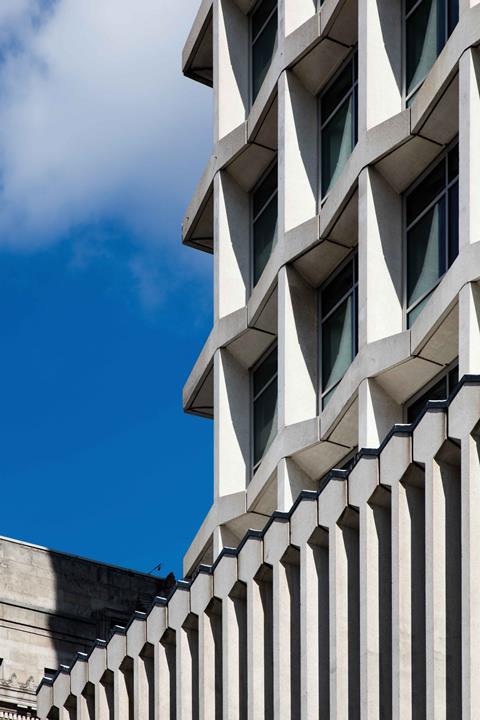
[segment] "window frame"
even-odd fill
[[[349,295],[353,295],[352,331],[354,351],[352,363],[358,353],[358,288],[359,284],[358,259],[358,247],[355,246],[327,279],[317,288],[318,318],[317,341],[317,366],[318,388],[318,414],[320,415],[326,407],[324,404],[324,398],[333,392],[343,379],[343,375],[333,386],[323,390],[323,363],[322,359],[323,339],[323,324],[331,315],[345,300]],[[322,317],[322,295],[325,290],[343,270],[349,263],[353,263],[353,285],[335,304],[328,312],[325,318]]]
[[[262,354],[258,360],[249,368],[250,414],[250,479],[252,478],[261,464],[270,446],[267,447],[262,456],[256,463],[254,455],[255,451],[255,402],[266,389],[277,379],[277,414],[278,412],[278,342],[277,337]],[[277,367],[275,375],[264,385],[259,393],[254,394],[254,375],[256,371],[269,356],[269,355],[275,352],[277,355]],[[277,426],[275,436],[278,432],[278,414],[277,417]]]
[[[404,403],[403,415],[405,424],[414,424],[418,418],[410,422],[408,420],[408,411],[421,397],[427,393],[439,382],[445,377],[447,381],[447,396],[445,399],[446,401],[454,390],[450,385],[449,377],[452,371],[459,368],[459,358],[457,357],[445,366],[425,385],[421,388]]]
[[[358,46],[355,45],[325,85],[320,91],[317,96],[317,130],[318,144],[317,161],[318,191],[318,206],[320,207],[326,200],[333,187],[331,183],[327,191],[323,195],[322,149],[322,133],[324,128],[332,119],[349,96],[352,95],[355,97],[353,111],[354,117],[353,128],[354,136],[353,138],[352,153],[358,142]],[[326,120],[322,120],[322,100],[324,96],[331,88],[350,62],[353,62],[353,76],[356,77],[353,81],[349,89],[338,103]],[[354,69],[356,65],[356,74]]]
[[[248,93],[249,107],[252,107],[259,93],[253,98],[253,48],[259,37],[264,30],[274,13],[277,13],[276,44],[278,48],[278,37],[279,33],[278,22],[278,0],[276,0],[275,5],[265,21],[262,27],[258,32],[254,40],[253,35],[253,18],[255,13],[265,0],[258,0],[256,1],[248,14],[248,40],[249,44],[248,61]],[[275,49],[270,62],[270,66],[276,51]],[[259,89],[260,92],[261,85]]]
[[[449,215],[450,211],[448,199],[450,190],[459,180],[459,170],[454,179],[448,180],[448,155],[454,147],[459,145],[459,139],[457,135],[413,182],[402,195],[402,220],[403,230],[402,234],[403,240],[402,263],[403,290],[402,294],[403,316],[403,329],[408,331],[408,316],[416,307],[433,293],[452,265],[448,266],[449,235]],[[445,236],[442,240],[444,244],[442,250],[446,259],[445,268],[432,288],[424,293],[411,305],[407,305],[408,280],[407,276],[408,268],[408,232],[440,201],[442,197],[446,197],[445,220]],[[446,160],[446,168],[445,172],[446,182],[441,190],[435,197],[416,217],[411,223],[407,225],[407,199],[438,165]]]
[[[417,0],[410,10],[407,12],[407,0],[402,0],[402,26],[401,30],[402,44],[402,102],[403,108],[411,107],[411,103],[415,95],[423,84],[431,69],[427,73],[423,79],[407,94],[407,20],[418,8],[424,0]],[[449,38],[453,32],[454,27],[449,34],[449,6],[450,0],[444,0],[445,5],[444,12],[444,23],[443,27],[444,37],[444,41],[441,49],[436,58],[437,59],[447,43]],[[437,29],[437,43],[438,41],[438,27]]]
[[[278,154],[275,152],[275,158],[270,162],[265,170],[250,191],[249,196],[249,231],[250,235],[249,246],[250,250],[249,275],[250,294],[260,280],[267,265],[268,261],[259,276],[258,280],[255,283],[255,246],[254,225],[256,221],[266,209],[275,196],[277,197],[277,228],[272,246],[272,252],[278,240]],[[276,164],[277,168],[276,179],[277,179],[275,191],[271,194],[258,213],[254,216],[254,195],[273,169]]]

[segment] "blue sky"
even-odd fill
[[[180,245],[181,218],[211,150],[211,91],[180,76],[181,49],[197,7],[197,0],[179,0],[173,9],[167,0],[3,0],[0,9],[0,359],[0,475],[3,485],[1,534],[147,572],[160,561],[164,571],[181,572],[181,559],[209,507],[212,499],[212,422],[182,414],[181,389],[212,324],[212,258]]]

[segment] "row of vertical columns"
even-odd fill
[[[478,549],[480,538],[480,467],[477,432],[480,409],[480,388],[463,386],[447,413],[443,410],[428,410],[412,436],[395,434],[377,457],[364,456],[347,477],[333,477],[318,497],[304,498],[289,517],[276,517],[264,534],[250,534],[237,554],[226,553],[211,572],[201,571],[191,585],[178,588],[168,603],[156,605],[148,615],[135,618],[125,633],[116,632],[106,647],[99,644],[88,659],[77,662],[69,674],[60,674],[53,687],[53,701],[64,717],[132,720],[136,717],[172,720],[244,720],[312,720],[318,718],[353,720],[420,720],[479,716],[478,673],[480,666],[480,618]]]

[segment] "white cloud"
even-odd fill
[[[20,248],[43,247],[58,241],[71,230],[105,218],[127,223],[136,233],[141,244],[161,242],[162,217],[171,215],[174,205],[183,203],[186,183],[190,192],[209,151],[210,91],[180,77],[180,52],[197,6],[197,0],[78,0],[57,0],[45,7],[40,0],[0,0],[0,126],[0,247]],[[145,274],[136,263],[132,266],[139,281]]]

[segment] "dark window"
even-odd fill
[[[325,196],[341,172],[353,149],[357,142],[358,126],[357,117],[358,113],[357,82],[357,56],[356,52],[337,74],[320,97],[320,102],[321,168],[321,195]]]
[[[440,379],[437,378],[429,388],[419,396],[411,400],[407,408],[407,421],[412,424],[420,415],[430,400],[446,400],[458,384],[458,365],[444,373]]]
[[[320,325],[322,396],[322,408],[326,405],[335,387],[339,383],[358,351],[358,323],[357,318],[358,290],[358,275],[357,252],[334,274],[320,292]]]
[[[277,27],[278,23],[277,14],[277,0],[261,0],[256,6],[250,17],[251,47],[252,91],[252,101],[254,101],[264,80],[269,68],[276,48],[277,40]]]
[[[257,283],[268,261],[277,237],[277,226],[278,212],[277,191],[278,187],[277,172],[277,163],[270,169],[254,190],[252,200],[253,244],[253,286]]]
[[[458,254],[458,145],[455,145],[406,195],[406,264],[407,268],[406,295],[407,327],[410,327],[423,308],[440,279],[453,262]]]
[[[437,58],[458,21],[459,5],[458,0],[407,0],[405,5],[406,71],[406,101],[408,106]]]
[[[253,469],[256,469],[277,431],[277,369],[278,365],[277,356],[277,347],[275,346],[262,360],[252,372],[253,433]]]

